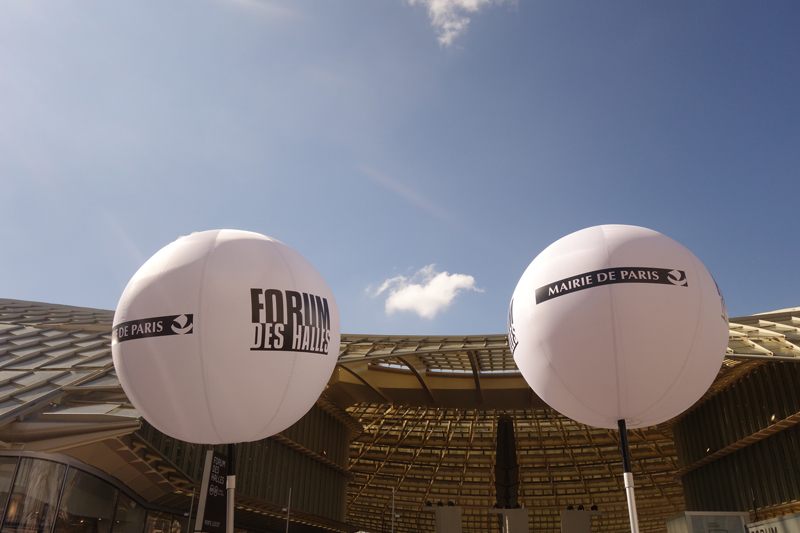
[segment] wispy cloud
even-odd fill
[[[291,18],[297,18],[301,16],[299,12],[286,6],[276,2],[272,2],[264,0],[223,0],[227,3],[244,8],[276,20],[285,20]]]
[[[127,255],[127,262],[131,262],[134,265],[141,265],[148,259],[136,244],[109,209],[105,208],[102,211],[106,219],[107,225],[116,235],[115,245],[114,248],[124,250]]]
[[[473,276],[462,274],[451,274],[447,272],[435,272],[435,265],[431,264],[421,269],[409,278],[403,275],[387,279],[375,293],[375,297],[387,291],[388,295],[385,305],[386,312],[389,316],[396,311],[411,311],[424,318],[432,319],[441,311],[449,307],[457,295],[466,290],[480,292],[484,291],[475,287],[475,280]]]
[[[421,4],[426,7],[432,24],[439,34],[438,41],[442,46],[450,46],[457,37],[466,30],[470,22],[470,15],[477,13],[481,8],[502,3],[506,0],[408,0],[411,5]]]
[[[431,215],[447,222],[454,223],[453,217],[443,208],[432,201],[427,197],[421,194],[399,181],[370,167],[361,166],[360,169],[362,173],[409,202],[425,211]]]

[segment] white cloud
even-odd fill
[[[429,16],[432,24],[439,34],[438,40],[441,45],[450,46],[456,38],[465,31],[470,21],[469,15],[476,13],[484,7],[502,3],[506,0],[408,0],[411,5],[421,4],[427,7]]]
[[[441,311],[448,307],[459,293],[465,290],[484,292],[475,287],[475,280],[473,276],[462,274],[450,274],[446,271],[437,273],[434,269],[435,265],[431,264],[421,269],[409,278],[401,275],[393,278],[387,279],[375,293],[375,296],[388,291],[388,295],[385,305],[386,313],[390,315],[396,311],[409,311],[417,313],[420,317],[432,319]]]

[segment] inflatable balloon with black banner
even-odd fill
[[[315,403],[334,370],[340,343],[339,315],[333,295],[322,277],[301,255],[283,243],[260,234],[235,230],[212,230],[184,236],[160,250],[137,271],[124,290],[115,313],[112,334],[112,356],[121,385],[134,407],[158,430],[177,439],[200,444],[230,444],[260,440],[280,432],[299,420]],[[229,446],[231,472],[235,463],[234,448]],[[232,526],[232,512],[227,519]]]
[[[635,226],[605,225],[584,229],[558,240],[539,254],[525,271],[513,294],[508,315],[508,338],[517,366],[533,390],[551,407],[573,420],[600,428],[619,429],[632,532],[638,531],[631,467],[627,441],[627,428],[641,428],[665,422],[689,408],[706,392],[717,375],[725,354],[729,332],[726,308],[719,289],[705,266],[685,247],[659,232]]]

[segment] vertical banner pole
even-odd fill
[[[759,522],[759,518],[757,510],[756,500],[752,487],[750,487],[751,496],[755,519],[756,522]]]
[[[292,487],[289,488],[288,496],[288,500],[286,510],[287,513],[286,518],[286,533],[288,533],[289,529],[291,503],[291,501]]]
[[[627,430],[624,418],[623,419],[618,421],[620,441],[620,446],[622,454],[624,486],[625,488],[631,527],[631,533],[639,533],[638,517],[635,499],[634,488],[634,483],[629,446],[627,436]]]
[[[235,485],[235,467],[236,463],[235,454],[235,444],[227,444],[228,460],[227,493],[227,505],[226,528],[226,533],[234,533],[234,507]]]

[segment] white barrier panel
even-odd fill
[[[435,533],[462,533],[462,523],[461,521],[462,511],[460,506],[454,506],[440,507],[424,507],[424,511],[435,513]]]
[[[523,508],[517,509],[491,509],[489,513],[501,515],[501,533],[529,533],[528,520],[528,510]]]
[[[749,513],[745,512],[712,512],[686,511],[678,514],[668,519],[666,523],[667,533],[746,533],[745,526],[749,520]]]
[[[602,516],[601,511],[573,510],[563,510],[560,512],[561,518],[561,533],[590,533],[591,529],[591,516]]]
[[[800,533],[800,513],[795,513],[748,524],[745,526],[748,533]]]

